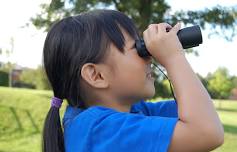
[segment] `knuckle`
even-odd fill
[[[157,25],[158,24],[151,24],[147,27],[151,28],[149,27],[153,27]]]

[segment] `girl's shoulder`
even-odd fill
[[[86,109],[75,108],[70,106],[67,106],[63,117],[63,125],[64,127],[69,124],[81,123],[82,122],[85,124],[89,122],[91,123],[94,121],[100,121],[100,120],[105,118],[111,115],[115,115],[121,113],[111,108],[106,107],[102,106],[92,106]]]
[[[167,151],[169,143],[173,133],[174,127],[177,121],[177,118],[155,117],[146,116],[146,115],[138,113],[120,112],[110,108],[101,106],[94,106],[82,111],[73,117],[66,126],[66,128],[64,128],[65,134],[66,147],[71,147],[76,145],[76,147],[89,147],[94,149],[94,151],[114,151],[114,147],[118,147],[117,151]]]

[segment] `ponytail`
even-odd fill
[[[54,103],[60,101],[62,102],[62,100],[55,97],[52,100],[52,104],[50,109],[45,120],[43,132],[42,151],[45,152],[63,152],[65,151],[64,146],[64,142],[63,131],[61,125],[59,109],[61,105],[56,105],[60,103]]]

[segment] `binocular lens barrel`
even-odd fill
[[[178,31],[177,35],[181,43],[183,48],[185,49],[195,47],[200,45],[198,44],[202,44],[202,35],[200,27],[197,25],[189,27],[185,28],[184,28]],[[135,41],[135,46],[138,52],[139,56],[143,57],[150,56],[152,55],[147,51],[143,38]]]

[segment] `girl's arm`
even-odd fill
[[[185,57],[180,43],[177,36],[177,33],[181,26],[178,23],[173,29],[170,25],[163,23],[159,24],[154,24],[149,26],[147,30],[143,34],[145,43],[149,51],[155,59],[165,67],[168,73],[168,75],[174,87],[174,89],[177,99],[179,120],[176,125],[171,143],[168,151],[182,152],[189,151],[209,151],[219,146],[223,143],[224,137],[224,133],[222,125],[215,110],[213,103],[209,95],[196,75],[193,71]],[[171,28],[170,32],[166,32],[166,28]]]
[[[212,101],[209,96],[206,90],[190,66],[185,57],[181,55],[172,60],[166,67],[169,77],[171,81],[174,86],[175,93],[177,97],[178,109],[178,113],[180,120],[177,124],[174,133],[172,141],[170,147],[170,151],[209,151],[216,148],[223,143],[223,129],[220,121],[213,105]]]

